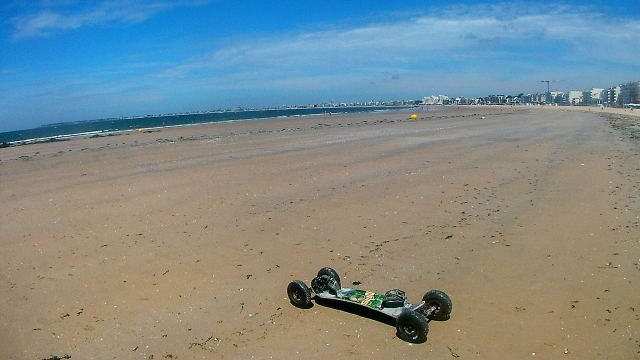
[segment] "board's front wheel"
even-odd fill
[[[296,307],[305,309],[310,307],[311,303],[311,294],[309,289],[305,283],[299,280],[295,280],[288,284],[287,293],[291,303]]]
[[[398,338],[410,343],[422,343],[426,341],[428,332],[428,323],[424,316],[412,310],[406,310],[397,318],[396,323],[397,334]]]
[[[326,275],[337,283],[338,288],[341,288],[341,284],[340,277],[337,272],[333,269],[329,267],[325,267],[318,271],[317,276],[318,277],[322,277],[320,276]]]
[[[429,320],[441,321],[445,321],[450,318],[450,314],[452,310],[452,302],[447,294],[439,290],[431,290],[425,294],[422,300],[425,302],[424,311],[428,311],[431,307],[436,309],[428,316]]]

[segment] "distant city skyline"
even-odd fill
[[[593,87],[585,90],[551,91],[549,86],[546,93],[530,93],[508,94],[495,94],[479,97],[475,97],[467,98],[463,96],[458,96],[452,98],[446,95],[431,95],[423,98],[423,104],[429,105],[446,104],[457,104],[461,105],[474,104],[545,104],[568,105],[605,105],[611,107],[624,107],[628,105],[632,105],[636,108],[640,103],[640,81],[631,81],[606,88],[597,88]]]
[[[494,94],[545,93],[547,85],[540,80],[563,80],[562,89],[607,88],[615,84],[639,80],[640,8],[636,0],[582,2],[573,0],[560,4],[520,1],[499,3],[482,0],[459,2],[444,0],[430,6],[419,1],[335,2],[311,3],[283,1],[261,6],[244,0],[89,0],[40,0],[36,1],[10,0],[0,15],[0,132],[30,128],[50,123],[153,114],[178,113],[216,109],[273,107],[281,105],[328,103],[334,100],[347,103],[401,99],[421,99],[427,94],[443,93],[472,98]]]

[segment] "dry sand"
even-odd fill
[[[312,118],[211,125],[0,149],[0,359],[284,359],[301,358],[452,359],[640,359],[640,149],[637,136],[638,118],[558,109],[484,107],[420,113],[417,121],[409,121],[407,113]],[[415,302],[429,289],[443,289],[453,300],[451,320],[431,323],[427,343],[412,346],[395,337],[394,323],[320,305],[304,311],[292,306],[286,297],[286,285],[295,278],[309,283],[319,269],[328,265],[338,271],[344,285],[361,282],[360,288],[381,292],[400,287]]]

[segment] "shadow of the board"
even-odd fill
[[[352,303],[336,300],[326,299],[315,296],[314,299],[315,303],[321,306],[342,311],[386,324],[395,328],[396,324],[396,319],[391,316],[382,313],[368,307]]]

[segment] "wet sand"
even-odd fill
[[[340,358],[467,359],[640,359],[640,145],[635,135],[636,117],[560,109],[476,107],[442,112],[421,112],[415,122],[405,113],[278,120],[191,127],[0,149],[0,357],[7,359],[235,359]],[[400,287],[414,303],[429,289],[443,289],[454,302],[450,321],[431,323],[427,342],[413,346],[398,339],[391,321],[321,305],[305,310],[293,307],[286,298],[286,285],[295,278],[309,283],[320,268],[330,266],[340,274],[344,286],[360,281],[359,288],[380,292]]]

